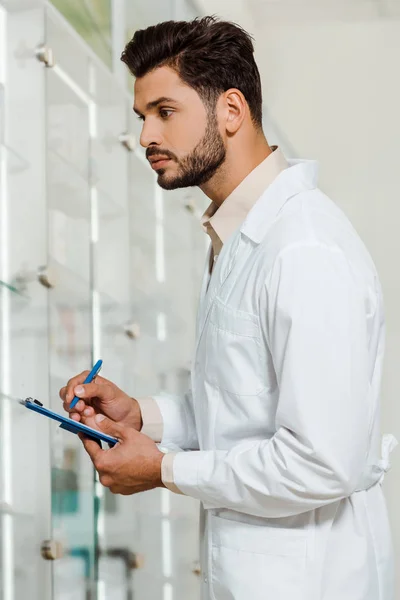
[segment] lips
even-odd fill
[[[156,156],[149,159],[149,160],[153,169],[157,169],[161,168],[168,163],[171,159],[167,157],[160,157]]]

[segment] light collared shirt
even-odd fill
[[[212,245],[212,250],[210,258],[210,272],[223,246],[231,235],[241,226],[250,211],[266,189],[283,170],[287,168],[288,164],[283,154],[277,147],[273,145],[271,154],[247,175],[219,207],[213,201],[202,216],[202,225],[205,232],[209,235]],[[163,422],[161,412],[154,398],[142,398],[137,400],[141,409],[143,425],[141,432],[157,442],[161,442],[163,433]],[[176,493],[182,493],[174,483],[173,472],[173,463],[176,453],[172,452],[165,454],[162,463],[162,482],[167,488]]]

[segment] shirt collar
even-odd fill
[[[232,192],[219,207],[212,202],[202,217],[202,225],[204,229],[210,236],[212,243],[214,255],[219,254],[222,246],[233,233],[245,220],[248,214],[254,205],[266,189],[282,171],[289,166],[282,152],[275,146],[272,147],[273,152],[253,170],[247,176]]]
[[[271,224],[283,208],[287,201],[300,193],[309,191],[315,189],[318,184],[319,165],[315,160],[308,160],[292,159],[288,161],[288,168],[283,171],[272,183],[261,196],[247,216],[240,229],[241,232],[257,244],[260,243],[265,236]]]

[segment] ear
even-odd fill
[[[232,88],[223,93],[223,98],[226,117],[225,127],[228,134],[235,134],[241,126],[245,117],[249,110],[244,96],[241,91],[235,88]]]

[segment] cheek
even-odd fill
[[[175,152],[178,157],[181,158],[191,152],[201,140],[204,136],[206,128],[205,119],[192,117],[192,119],[172,119],[165,131],[165,140],[168,148]]]

